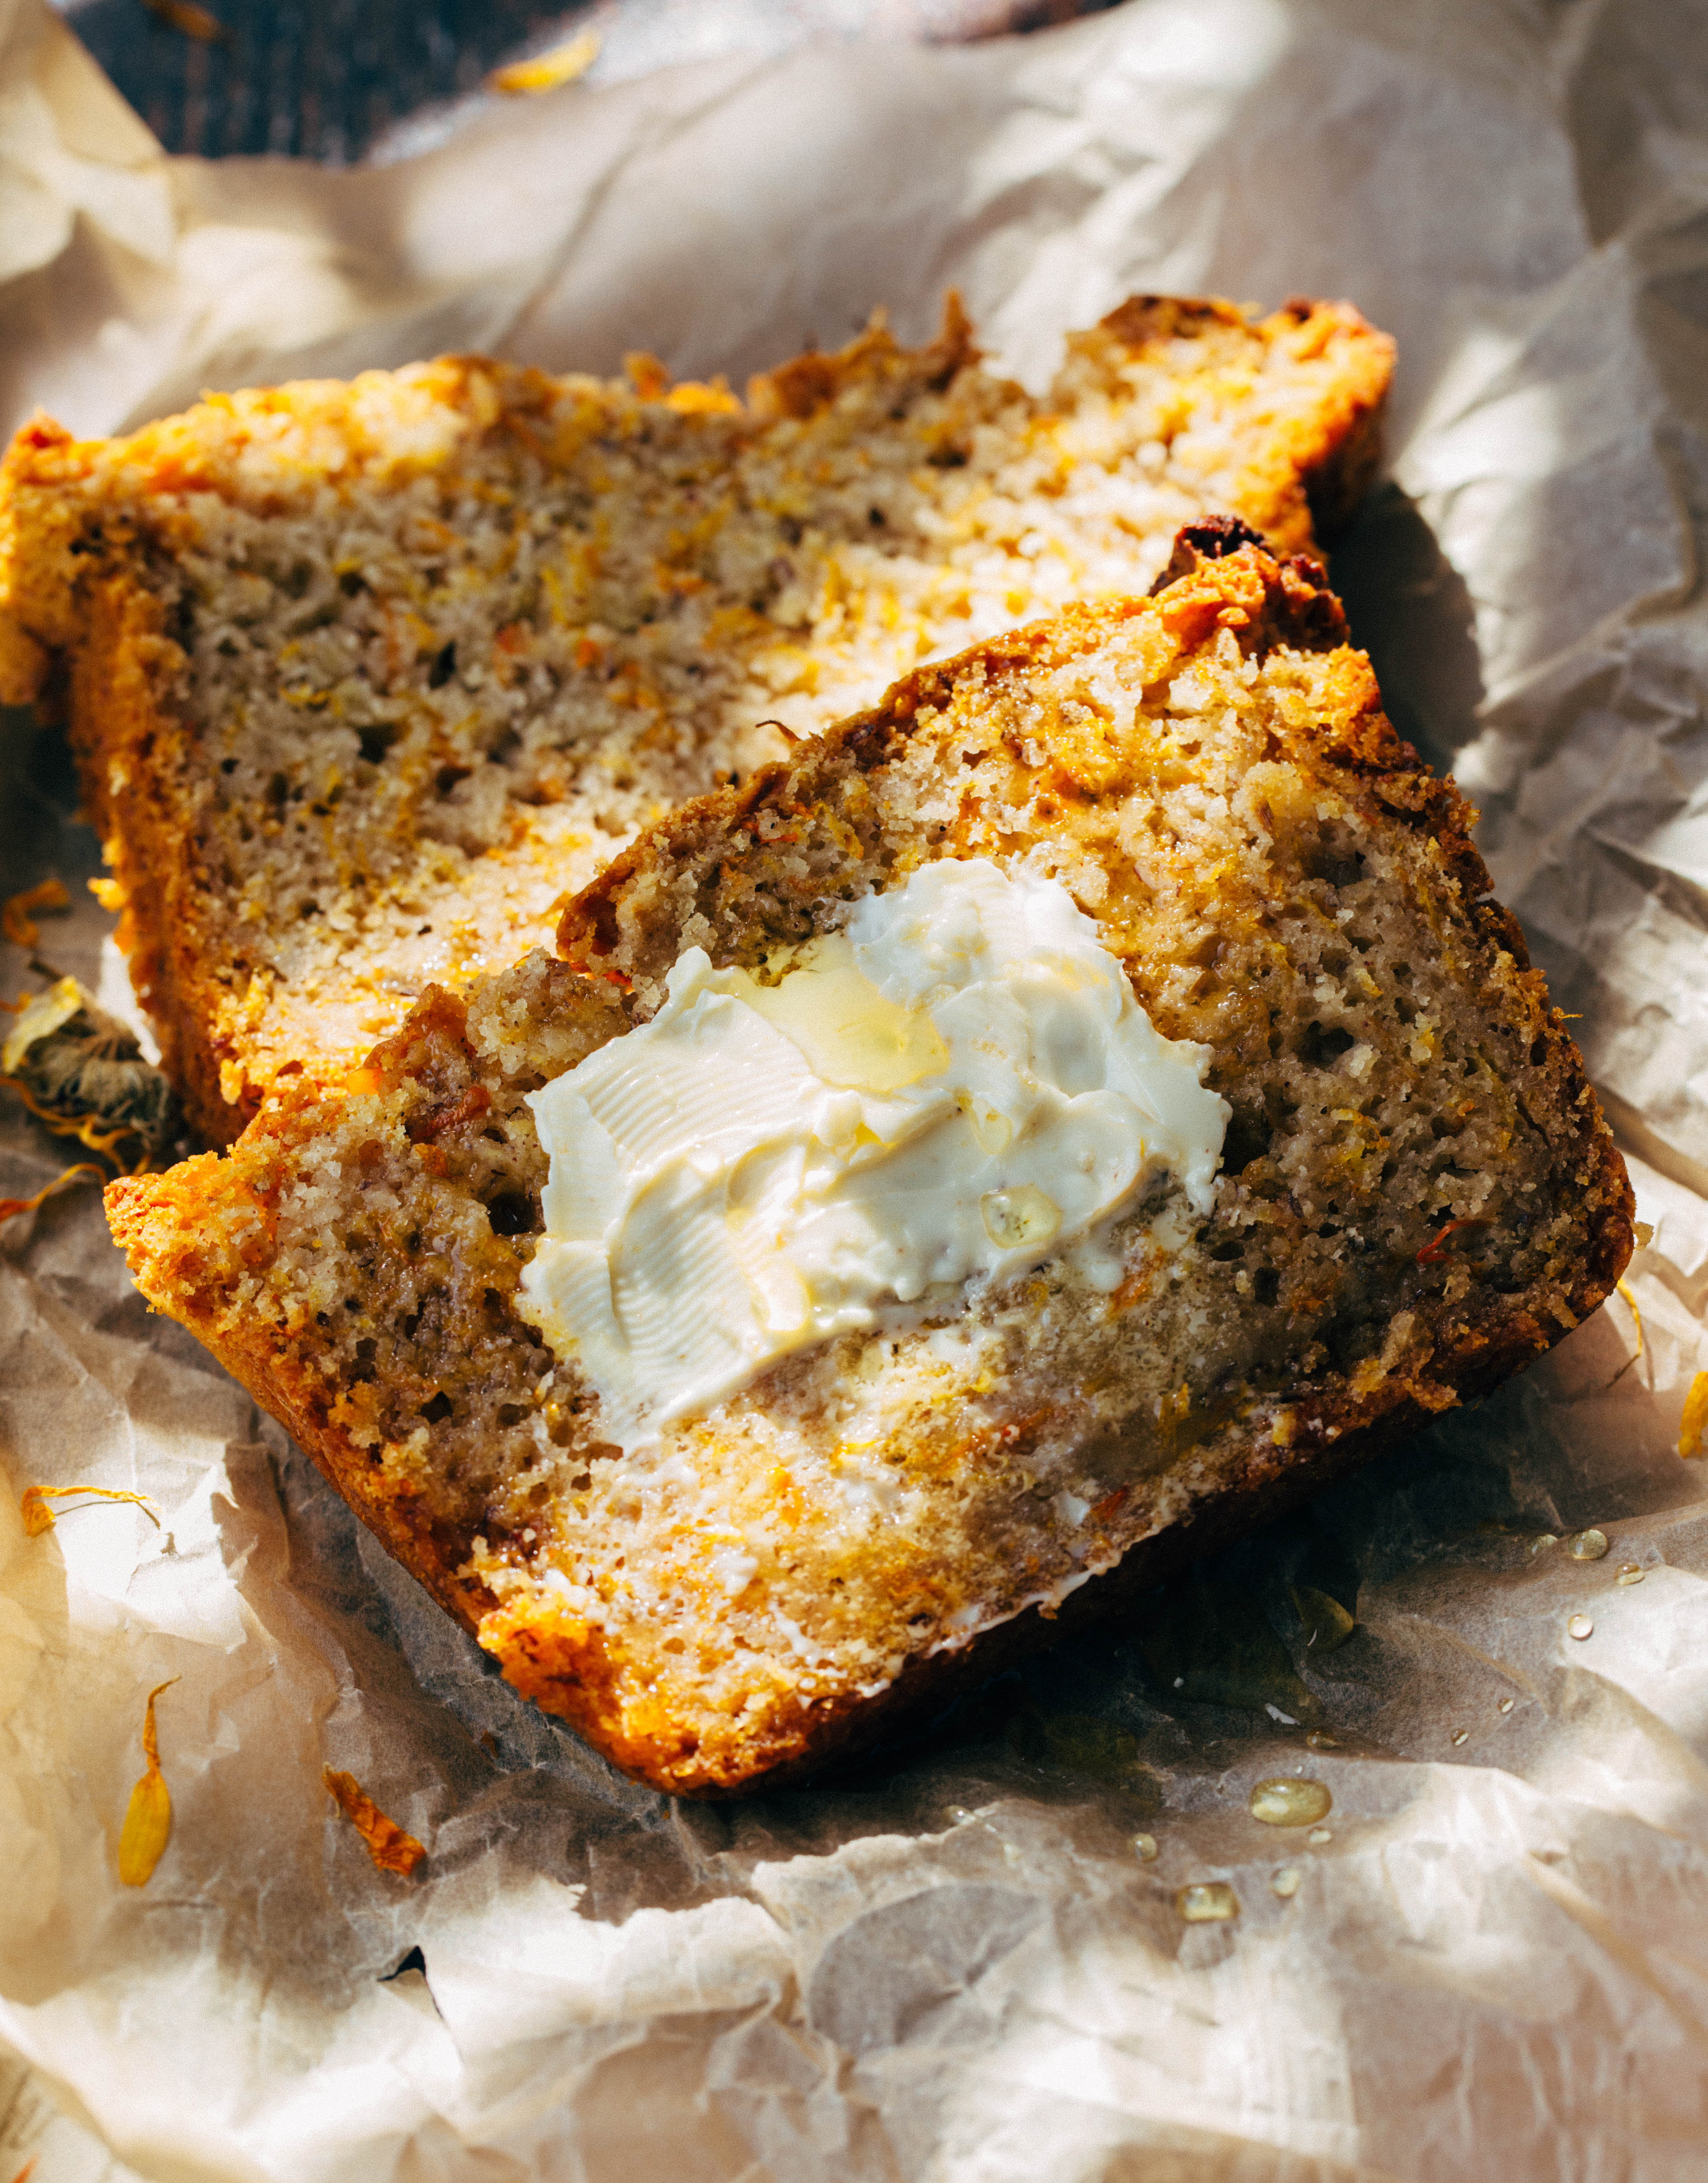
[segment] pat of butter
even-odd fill
[[[1207,1049],[1161,1037],[1133,999],[1125,973],[1060,884],[978,860],[927,864],[898,887],[857,903],[845,929],[800,951],[771,985],[690,948],[670,971],[665,1003],[650,1023],[604,1047],[530,1098],[551,1167],[542,1201],[546,1231],[522,1280],[522,1304],[559,1356],[574,1361],[600,1398],[599,1432],[627,1447],[650,1444],[666,1424],[735,1393],[768,1363],[915,1302],[939,1284],[1002,1283],[1087,1237],[1130,1205],[1142,1183],[1168,1169],[1197,1213],[1209,1212],[1228,1108],[1200,1082]]]

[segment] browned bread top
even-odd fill
[[[1393,347],[1347,306],[1304,303],[1257,319],[1222,303],[1138,298],[1073,340],[1055,386],[1038,398],[983,369],[956,307],[938,342],[910,352],[877,326],[837,355],[808,355],[754,382],[743,403],[720,386],[675,386],[646,358],[619,385],[458,358],[395,372],[220,397],[121,440],[76,442],[44,419],[19,432],[0,473],[0,696],[44,691],[67,709],[89,808],[106,845],[131,971],[197,1126],[223,1142],[283,1071],[336,1075],[398,1024],[430,983],[461,990],[533,946],[559,905],[646,822],[866,703],[919,660],[1088,597],[1143,590],[1182,520],[1227,508],[1291,551],[1343,514],[1371,473]]]
[[[1085,1614],[1537,1356],[1605,1297],[1631,1247],[1630,1190],[1573,1048],[1466,835],[1466,807],[1395,736],[1318,569],[1219,530],[1188,532],[1157,596],[1078,608],[909,676],[886,699],[744,786],[707,797],[641,836],[564,914],[561,962],[537,954],[460,997],[431,994],[341,1096],[303,1087],[268,1106],[232,1151],[109,1192],[113,1224],[146,1295],[193,1329],[295,1432],[377,1530],[533,1696],[634,1774],[679,1793],[726,1794],[823,1753],[1038,1637],[1057,1608]],[[669,1428],[657,1457],[622,1453],[602,1431],[599,1391],[542,1341],[518,1294],[539,1240],[545,1161],[526,1095],[654,1011],[665,971],[689,946],[725,965],[759,966],[935,859],[976,858],[1058,880],[1091,919],[1159,1030],[1209,1047],[1208,1080],[1232,1108],[1212,1210],[1188,1217],[1166,1191],[1118,1225],[1119,1286],[1092,1288],[1066,1259],[782,1359],[732,1396]]]

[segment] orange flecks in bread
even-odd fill
[[[1143,591],[1182,519],[1231,507],[1289,551],[1343,518],[1371,465],[1392,347],[1345,305],[1315,303],[1254,319],[1227,306],[1141,297],[1072,341],[1055,386],[1037,398],[984,369],[958,303],[936,342],[910,352],[879,322],[839,353],[808,355],[755,380],[744,403],[719,381],[673,386],[657,359],[636,358],[627,381],[559,379],[473,358],[218,397],[118,442],[76,442],[43,419],[18,435],[0,475],[0,685],[29,691],[58,669],[86,794],[125,911],[119,937],[194,1123],[213,1141],[233,1136],[289,1063],[334,1082],[431,982],[459,986],[516,958],[554,908],[653,817],[775,756],[777,730],[814,731],[868,703],[922,658],[1084,597]],[[1092,730],[1063,764],[1089,788],[1105,759]]]
[[[1319,569],[1212,523],[1188,526],[1158,597],[1082,605],[907,676],[881,704],[666,819],[615,858],[561,914],[561,947],[424,997],[345,1083],[299,1080],[266,1105],[231,1153],[109,1190],[109,1214],[145,1294],[191,1327],[309,1449],[380,1536],[501,1662],[509,1679],[630,1770],[670,1793],[720,1795],[796,1769],[1034,1641],[1047,1618],[1086,1614],[1538,1354],[1609,1294],[1631,1245],[1629,1189],[1571,1046],[1468,839],[1466,808],[1393,732]],[[1116,1224],[1113,1287],[1049,1260],[1000,1293],[934,1298],[930,1314],[784,1358],[726,1402],[670,1430],[656,1454],[626,1455],[601,1435],[599,1396],[520,1311],[547,1172],[527,1096],[653,1011],[684,944],[751,970],[836,922],[845,903],[943,854],[988,857],[1054,875],[1096,923],[1159,1030],[1209,1049],[1208,1080],[1233,1109],[1213,1215],[1170,1225],[1153,1204]]]
[[[1486,1219],[1472,1217],[1450,1221],[1416,1253],[1418,1264],[1431,1265],[1439,1264],[1446,1254],[1447,1247],[1454,1235],[1488,1226]]]

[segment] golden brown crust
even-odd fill
[[[282,451],[296,476],[403,492],[450,458],[430,431],[411,436],[415,416],[461,419],[470,441],[502,442],[562,468],[595,426],[593,396],[581,423],[564,422],[560,384],[533,370],[453,357],[407,375],[368,375],[347,385],[316,382],[218,397],[121,440],[78,442],[44,417],[19,431],[0,468],[0,694],[19,703],[60,678],[88,806],[113,870],[114,900],[125,909],[120,937],[192,1123],[208,1142],[228,1143],[247,1122],[287,1052],[309,1073],[332,1082],[361,1048],[360,1036],[312,1045],[335,1011],[307,1008],[281,1049],[276,1023],[289,974],[263,914],[240,897],[229,854],[212,826],[214,757],[192,719],[192,639],[154,580],[162,565],[197,551],[196,497],[211,496],[266,517]],[[1227,487],[1231,501],[1283,550],[1308,550],[1347,514],[1374,461],[1394,347],[1346,305],[1299,303],[1255,322],[1227,303],[1136,297],[1074,344],[1083,368],[1190,349],[1180,369],[1237,397],[1256,380],[1255,359],[1274,353],[1317,375],[1312,400],[1268,419],[1252,458]],[[978,360],[966,316],[952,297],[938,340],[910,357],[878,325],[837,355],[807,354],[752,382],[745,409],[719,387],[670,386],[658,366],[636,366],[637,397],[682,419],[699,415],[752,432],[808,419],[853,386],[904,369],[926,386],[947,386]],[[461,751],[448,753],[452,779],[469,769]],[[417,983],[403,970],[380,991]]]
[[[1295,297],[1261,323],[1271,338],[1286,340],[1297,358],[1332,356],[1338,366],[1330,397],[1312,412],[1288,419],[1271,437],[1263,514],[1242,502],[1242,509],[1273,547],[1287,554],[1329,544],[1347,522],[1376,474],[1381,461],[1383,416],[1396,354],[1393,339],[1374,330],[1351,303]],[[1167,340],[1246,323],[1236,306],[1217,300],[1136,296],[1118,307],[1100,325],[1137,353]]]
[[[1189,1557],[1277,1513],[1455,1403],[1477,1398],[1542,1352],[1604,1299],[1630,1254],[1631,1191],[1575,1051],[1468,836],[1472,814],[1449,782],[1435,780],[1386,720],[1367,664],[1350,650],[1320,570],[1300,558],[1280,561],[1223,530],[1195,545],[1187,534],[1171,583],[1156,598],[1081,609],[909,676],[884,703],[749,782],[679,811],[626,852],[564,914],[560,940],[570,961],[641,1014],[680,949],[685,903],[727,952],[748,933],[773,937],[806,932],[850,864],[873,870],[887,838],[876,804],[886,779],[901,780],[915,744],[957,752],[958,723],[1004,715],[1006,689],[1121,643],[1126,660],[1166,658],[1232,633],[1250,649],[1312,660],[1311,761],[1383,837],[1413,840],[1465,955],[1466,997],[1499,996],[1550,1190],[1575,1237],[1559,1287],[1533,1294],[1466,1273],[1454,1301],[1421,1279],[1452,1243],[1427,1221],[1405,1232],[1402,1261],[1382,1275],[1389,1320],[1403,1295],[1428,1328],[1378,1367],[1310,1371],[1243,1411],[1207,1391],[1192,1430],[1218,1454],[1214,1481],[1179,1519],[1127,1544],[1114,1567],[1051,1609],[1026,1605],[964,1644],[916,1652],[878,1696],[780,1689],[737,1723],[696,1714],[613,1627],[537,1587],[494,1598],[470,1574],[476,1532],[496,1551],[505,1518],[492,1497],[453,1519],[430,1510],[421,1487],[353,1438],[310,1327],[281,1333],[236,1299],[247,1251],[269,1252],[269,1195],[303,1169],[328,1125],[328,1106],[305,1091],[266,1108],[228,1163],[209,1161],[109,1191],[114,1225],[146,1294],[193,1329],[298,1437],[403,1560],[492,1650],[517,1687],[571,1723],[623,1768],[672,1793],[717,1797],[800,1776],[1068,1628],[1115,1612]],[[475,1038],[459,1002],[438,995],[374,1059],[372,1091],[398,1102],[391,1125],[406,1160],[424,1169],[484,1120]],[[1050,744],[1064,837],[1094,808],[1107,758],[1064,716]],[[983,1426],[970,1419],[946,1458],[963,1464],[1022,1454],[1044,1429],[1042,1412]],[[1163,992],[1143,997],[1167,1036],[1193,1035]],[[897,1564],[893,1580],[928,1606],[932,1571]],[[557,1004],[597,1009],[572,980]],[[503,1281],[497,1248],[472,1283]],[[1260,1209],[1297,1221],[1281,1201]]]

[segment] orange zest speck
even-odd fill
[[[1688,1460],[1701,1454],[1705,1430],[1708,1430],[1708,1369],[1695,1373],[1687,1393],[1682,1414],[1678,1441],[1678,1453]]]
[[[63,881],[55,876],[7,898],[0,907],[0,930],[9,942],[24,949],[33,949],[39,940],[39,929],[31,914],[36,910],[68,908],[70,898]]]
[[[146,1703],[143,1739],[146,1769],[131,1792],[119,1845],[119,1875],[123,1885],[140,1888],[147,1884],[165,1849],[171,1828],[171,1801],[160,1769],[155,1712],[157,1697],[179,1679],[174,1676],[151,1691]]]
[[[404,1876],[411,1875],[427,1855],[425,1847],[387,1816],[365,1793],[352,1775],[327,1767],[323,1769],[323,1783],[360,1835],[377,1869]]]
[[[1484,1218],[1472,1217],[1451,1220],[1427,1243],[1416,1253],[1416,1263],[1420,1264],[1433,1264],[1440,1263],[1445,1254],[1444,1247],[1450,1237],[1460,1230],[1490,1225],[1489,1221]]]
[[[20,1511],[26,1536],[40,1536],[53,1526],[58,1513],[76,1513],[73,1511],[56,1512],[47,1504],[53,1499],[76,1499],[81,1502],[103,1502],[137,1505],[158,1529],[161,1521],[147,1496],[136,1491],[91,1486],[45,1487],[31,1486],[20,1496]]]
[[[659,358],[645,352],[632,352],[624,357],[625,369],[637,397],[643,401],[661,399],[669,390],[670,379],[667,369]]]

